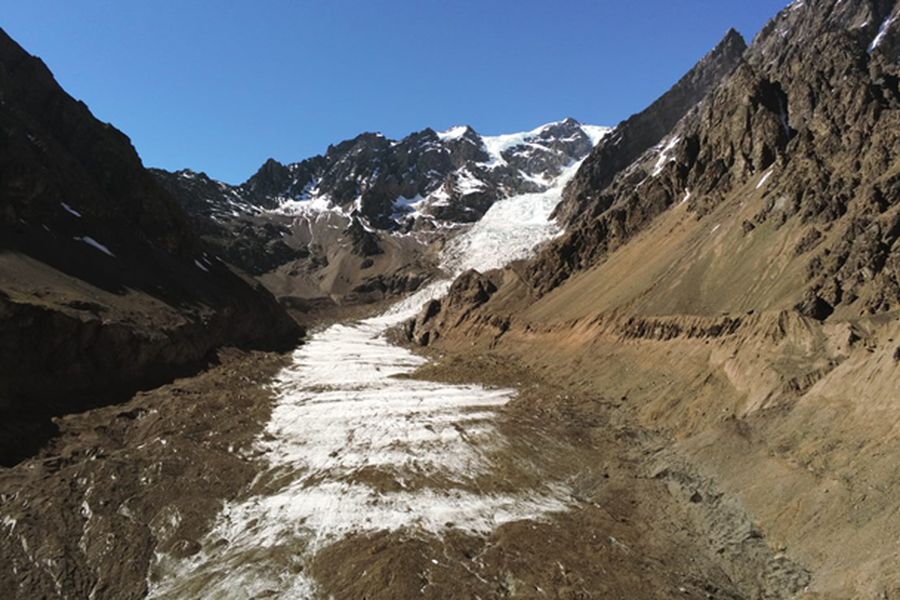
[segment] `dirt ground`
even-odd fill
[[[145,596],[147,572],[155,550],[165,549],[189,555],[197,549],[197,541],[223,502],[243,489],[256,473],[254,459],[245,453],[268,418],[271,392],[266,385],[288,358],[274,353],[246,353],[228,349],[219,354],[220,364],[201,374],[135,396],[130,402],[55,419],[61,433],[34,457],[0,472],[0,589],[4,598],[140,598]]]
[[[709,474],[696,454],[656,415],[660,427],[651,427],[642,398],[673,382],[661,361],[656,376],[646,364],[619,387],[596,385],[602,374],[585,368],[581,379],[504,354],[476,348],[442,355],[432,350],[432,361],[413,375],[426,380],[516,388],[518,396],[499,411],[495,428],[506,439],[497,478],[477,482],[483,492],[525,489],[540,481],[563,481],[571,491],[567,511],[532,520],[509,522],[486,536],[452,526],[444,537],[407,530],[350,536],[319,551],[306,571],[330,598],[667,598],[730,599],[839,597],[804,593],[814,578],[806,552],[769,533],[770,528],[754,518],[739,495]],[[268,418],[273,393],[267,386],[289,357],[272,354],[227,351],[210,371],[140,395],[127,403],[57,420],[61,435],[35,457],[0,473],[0,588],[11,598],[140,598],[146,593],[147,576],[156,551],[188,556],[196,552],[223,500],[239,500],[253,493],[252,480],[260,470],[251,445]],[[631,369],[620,349],[619,363],[609,362],[605,378]],[[391,483],[374,472],[370,483]],[[716,382],[705,382],[704,389],[716,390]]]

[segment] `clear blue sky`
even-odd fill
[[[268,156],[289,163],[324,151],[328,145],[370,130],[395,138],[429,126],[439,130],[463,122],[486,134],[524,130],[568,115],[591,124],[613,125],[662,94],[733,26],[750,39],[788,0],[294,0],[3,0],[0,25],[27,50],[43,58],[68,92],[87,103],[99,119],[111,122],[130,136],[146,164],[171,169],[189,167],[234,184],[248,178]]]

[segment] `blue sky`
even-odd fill
[[[519,131],[568,116],[593,124],[612,125],[654,101],[733,27],[750,39],[788,0],[505,0],[308,0],[191,0],[146,2],[117,0],[4,0],[0,25],[30,52],[42,57],[68,92],[87,103],[99,119],[109,121],[129,135],[147,165],[175,169],[187,166],[232,183],[245,180],[270,156],[287,163],[323,152],[328,145],[369,130],[397,138],[428,126],[439,129],[466,122],[485,134]]]

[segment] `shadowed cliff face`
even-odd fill
[[[200,366],[214,348],[224,344],[273,347],[297,337],[297,327],[268,293],[204,249],[179,206],[143,167],[127,137],[113,127],[96,120],[84,104],[71,98],[60,88],[45,65],[0,31],[0,204],[0,409],[4,423],[0,459],[5,464],[27,453],[42,438],[31,433],[50,431],[44,424],[47,417],[110,401],[140,386],[154,385]]]

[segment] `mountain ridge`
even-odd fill
[[[94,118],[84,103],[76,101],[61,88],[43,62],[28,53],[0,29],[0,177],[0,382],[0,411],[3,417],[0,463],[8,464],[21,458],[53,432],[50,417],[115,400],[128,393],[194,371],[211,360],[217,348],[227,345],[264,348],[282,347],[298,339],[299,329],[268,292],[209,253],[194,233],[188,217],[144,168],[129,139],[117,129]]]
[[[377,301],[407,293],[440,273],[437,257],[443,245],[481,219],[496,201],[518,195],[547,192],[572,164],[583,159],[609,128],[582,125],[570,117],[523,132],[484,137],[468,126],[458,126],[440,132],[427,128],[394,141],[368,132],[330,146],[325,154],[285,165],[269,158],[246,182],[234,187],[187,170],[172,173],[153,169],[158,181],[176,197],[193,219],[195,226],[220,255],[261,279],[280,298],[292,305],[325,307]]]

